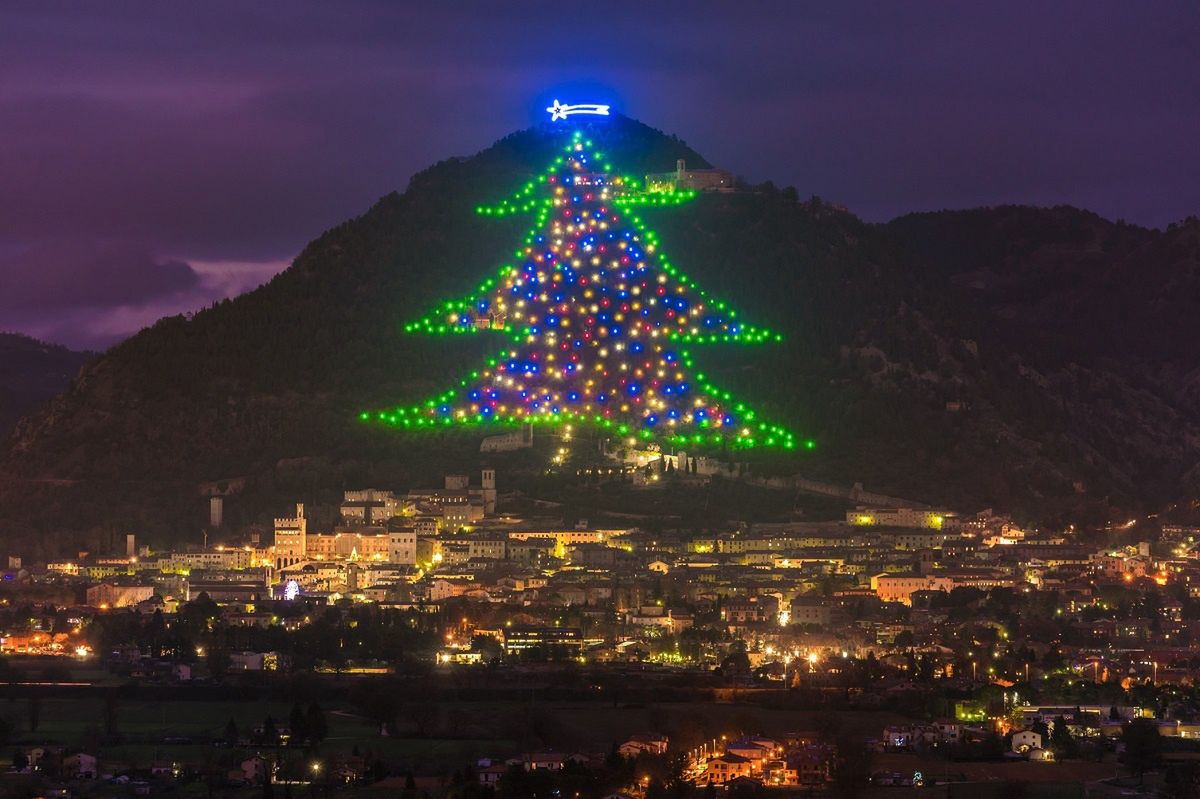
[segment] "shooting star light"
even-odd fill
[[[547,112],[551,114],[551,121],[555,121],[579,114],[608,116],[610,106],[602,104],[562,104],[556,98],[551,106],[546,108]]]

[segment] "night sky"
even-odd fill
[[[13,2],[0,7],[0,327],[79,347],[104,347],[163,314],[197,308],[257,285],[284,267],[308,240],[406,184],[412,173],[444,157],[474,153],[513,130],[528,126],[555,94],[566,103],[612,98],[619,111],[681,137],[714,162],[754,181],[769,179],[844,204],[867,220],[883,221],[905,212],[1014,202],[1076,205],[1152,227],[1200,213],[1200,16],[1193,2],[869,3],[477,3],[309,2],[252,4],[237,0],[197,4]]]

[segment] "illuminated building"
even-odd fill
[[[303,503],[297,503],[295,517],[274,519],[275,540],[274,544],[275,562],[276,569],[283,569],[307,558],[307,520],[304,515],[304,507]]]
[[[578,657],[582,651],[583,640],[579,628],[573,628],[515,625],[504,629],[504,647],[506,653],[541,657],[547,660],[554,660]]]
[[[683,158],[676,161],[676,170],[672,172],[647,174],[645,180],[647,190],[651,192],[701,191],[732,191],[736,188],[733,173],[720,169],[696,169],[688,170]]]
[[[87,606],[101,608],[123,608],[135,605],[154,596],[154,587],[149,585],[119,585],[103,583],[87,588],[86,595]]]
[[[252,567],[255,553],[249,548],[230,547],[198,552],[176,552],[161,556],[154,562],[158,569],[165,572],[185,573],[201,570],[244,570]]]
[[[402,503],[393,492],[373,489],[345,490],[343,501],[340,507],[340,512],[343,524],[351,526],[360,525],[383,525],[402,513]]]
[[[922,528],[940,530],[948,520],[953,519],[955,515],[946,511],[932,510],[923,510],[905,507],[891,508],[868,508],[860,507],[846,513],[846,520],[848,524],[859,526]]]
[[[959,587],[970,587],[986,590],[994,588],[1013,588],[1017,581],[1004,571],[980,568],[976,569],[937,570],[925,574],[905,573],[882,573],[870,577],[870,586],[882,602],[899,602],[911,606],[913,594],[922,591],[940,591],[948,593]]]

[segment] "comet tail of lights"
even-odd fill
[[[616,175],[602,153],[577,130],[551,165],[508,200],[475,209],[486,218],[530,213],[536,219],[511,263],[504,264],[468,298],[444,303],[426,317],[406,325],[406,332],[440,334],[490,331],[506,335],[511,343],[452,389],[420,405],[361,415],[362,419],[411,429],[459,423],[524,425],[581,423],[624,437],[692,447],[724,444],[737,448],[765,446],[795,449],[795,435],[758,417],[756,412],[712,384],[695,367],[690,346],[724,342],[761,343],[782,341],[782,336],[742,322],[735,311],[708,296],[661,252],[657,238],[632,210],[642,205],[675,205],[692,199],[694,191],[639,192],[638,180]]]
[[[569,116],[580,115],[588,115],[609,116],[610,105],[590,103],[584,104],[573,104],[569,105],[560,103],[556,98],[551,106],[545,109],[551,116],[551,121],[566,120]]]

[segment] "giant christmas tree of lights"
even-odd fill
[[[496,424],[590,424],[620,435],[682,446],[711,445],[796,447],[792,433],[760,419],[754,411],[711,384],[696,370],[688,346],[718,342],[760,343],[781,340],[780,336],[741,322],[726,303],[712,300],[662,254],[656,237],[635,214],[636,205],[676,205],[695,196],[691,191],[640,191],[637,180],[612,174],[613,169],[580,132],[573,133],[562,155],[510,200],[476,209],[483,216],[534,215],[536,221],[516,255],[517,263],[504,265],[469,298],[447,302],[424,318],[405,326],[408,333],[504,333],[512,343],[453,389],[422,404],[362,416],[399,426],[416,428],[461,423]]]

